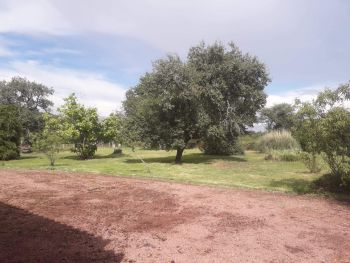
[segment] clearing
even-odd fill
[[[277,191],[300,193],[313,193],[312,182],[328,171],[325,167],[319,174],[310,174],[302,162],[268,161],[264,160],[264,154],[251,151],[247,151],[245,155],[237,156],[220,156],[204,155],[197,149],[186,149],[184,153],[182,165],[174,165],[175,151],[168,152],[161,150],[143,150],[139,149],[134,153],[128,148],[123,149],[123,154],[119,155],[112,155],[112,148],[99,148],[95,159],[87,160],[83,161],[78,159],[75,154],[68,151],[61,152],[54,169],[63,171],[76,172],[83,172],[108,174],[121,176],[144,177],[186,183],[216,185],[231,187],[262,189]],[[30,169],[39,170],[46,169],[51,169],[48,159],[44,155],[36,153],[30,154],[23,154],[19,160],[15,160],[3,162],[0,168]],[[147,164],[141,163],[140,156]]]
[[[193,262],[350,262],[350,207],[348,203],[317,197],[301,196],[279,193],[272,193],[254,190],[228,189],[135,179],[79,173],[1,169],[0,174],[0,262]]]

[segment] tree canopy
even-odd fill
[[[230,154],[237,151],[237,137],[245,126],[254,124],[256,112],[264,106],[266,99],[264,89],[269,80],[267,71],[263,63],[259,62],[257,58],[243,53],[234,44],[229,44],[228,48],[219,42],[209,46],[202,43],[190,49],[187,62],[183,62],[177,55],[171,55],[154,63],[152,71],[144,75],[136,86],[128,91],[123,105],[128,122],[135,130],[140,139],[153,147],[178,150],[175,161],[180,163],[183,151],[190,139],[197,139],[203,141],[205,152],[209,154]]]
[[[29,138],[29,132],[41,130],[43,126],[43,119],[42,112],[47,112],[53,104],[48,97],[54,93],[53,89],[47,87],[41,84],[34,82],[28,81],[27,79],[20,77],[15,77],[8,81],[0,81],[0,104],[7,105],[13,105],[17,106],[20,111],[19,120],[21,124],[24,131],[25,140]]]
[[[87,108],[82,105],[78,103],[75,94],[73,94],[68,97],[64,99],[65,104],[61,106],[58,110],[60,114],[60,119],[62,127],[61,130],[63,136],[67,142],[74,144],[74,150],[78,155],[82,159],[88,159],[93,157],[97,149],[97,144],[99,140],[100,136],[101,129],[96,108]]]
[[[289,130],[293,127],[295,114],[293,105],[286,103],[275,104],[274,106],[262,109],[260,113],[260,121],[266,124],[267,131],[268,130],[277,130],[282,129]]]

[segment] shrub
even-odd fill
[[[317,155],[310,153],[305,152],[301,152],[299,155],[301,160],[309,170],[312,173],[316,173],[321,171],[321,166],[319,161],[317,157]]]
[[[19,149],[15,143],[14,142],[6,141],[0,139],[0,160],[8,160],[17,159],[19,156]]]
[[[0,105],[0,160],[9,160],[18,158],[20,155],[19,147],[20,143],[21,129],[22,131],[21,125],[19,121],[19,110],[16,106],[12,105]]]
[[[118,148],[116,148],[115,150],[114,148],[113,154],[122,154],[122,149]]]
[[[295,150],[289,151],[290,150],[286,150],[282,151],[272,151],[268,152],[265,156],[265,160],[282,161],[292,162],[299,161],[300,159],[298,152],[294,151]]]
[[[262,136],[258,142],[257,147],[257,149],[261,152],[268,153],[272,151],[285,150],[299,150],[299,145],[297,141],[293,138],[290,132],[283,130],[279,131],[272,131]]]

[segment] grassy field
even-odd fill
[[[175,152],[143,150],[137,150],[133,152],[129,149],[123,149],[123,154],[119,155],[111,155],[112,149],[108,148],[99,148],[95,159],[83,161],[77,159],[75,155],[68,151],[60,153],[60,157],[57,161],[54,169],[75,172],[80,172],[101,173],[113,175],[143,177],[198,184],[217,185],[231,187],[240,187],[299,193],[307,193],[311,191],[310,188],[312,181],[320,177],[322,173],[318,174],[310,174],[301,162],[264,161],[264,155],[251,151],[246,152],[246,154],[241,156],[212,156],[204,155],[197,149],[186,150],[183,157],[183,165],[177,165],[173,163]],[[12,161],[2,162],[1,168],[46,169],[51,169],[48,160],[44,155],[34,153],[30,154],[23,154],[21,159]],[[141,162],[141,157],[145,163]]]

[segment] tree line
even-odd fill
[[[319,94],[317,98],[310,102],[297,101],[293,104],[282,103],[269,108],[264,108],[267,96],[264,90],[270,80],[267,68],[257,57],[244,53],[232,42],[227,45],[217,42],[209,46],[203,42],[198,45],[190,48],[185,61],[175,54],[169,55],[154,62],[152,69],[141,77],[137,85],[127,91],[122,111],[114,113],[103,119],[98,116],[97,109],[86,107],[78,102],[77,97],[73,94],[64,99],[64,103],[54,115],[51,110],[53,104],[49,99],[54,90],[43,85],[18,77],[0,83],[0,158],[6,160],[20,157],[20,144],[31,144],[37,149],[47,154],[52,165],[63,142],[73,145],[72,150],[82,159],[93,158],[99,142],[116,142],[133,147],[137,145],[152,149],[176,150],[175,162],[180,163],[185,149],[191,144],[196,144],[206,154],[222,154],[226,155],[244,153],[238,141],[239,136],[247,132],[247,128],[258,121],[266,124],[267,130],[290,130],[299,143],[312,168],[315,164],[316,156],[322,154],[329,165],[333,176],[342,184],[349,183],[350,173],[350,113],[343,103],[350,100],[349,83],[340,86],[334,90],[327,89]]]

